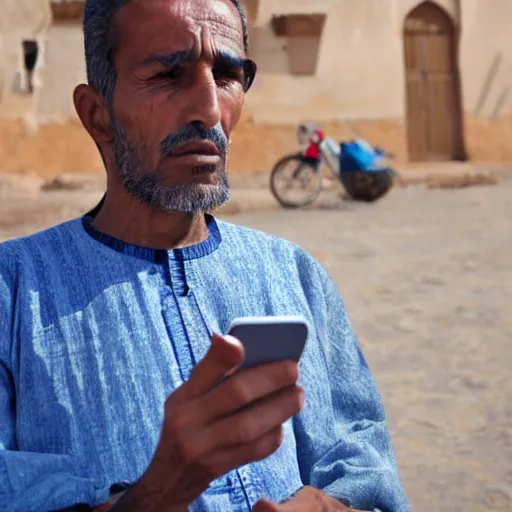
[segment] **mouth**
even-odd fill
[[[216,144],[210,141],[205,140],[203,141],[191,141],[186,143],[182,145],[176,150],[172,152],[169,156],[178,158],[190,156],[191,157],[221,157],[220,152]]]

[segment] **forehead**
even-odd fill
[[[145,58],[152,53],[181,51],[190,49],[197,42],[201,40],[202,35],[206,30],[214,46],[240,54],[244,53],[243,35],[241,17],[235,5],[229,0],[133,0],[120,9],[115,20],[116,31],[118,35],[118,44],[117,53],[127,55],[135,60]]]

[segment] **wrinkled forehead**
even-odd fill
[[[205,44],[211,45],[213,50],[223,50],[240,56],[245,55],[241,17],[236,7],[230,0],[133,0],[118,11],[115,21],[117,40],[116,56],[120,59],[135,62],[145,59],[153,54],[164,52],[168,53],[193,49],[203,53]]]

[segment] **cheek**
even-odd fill
[[[138,147],[140,151],[140,156],[144,158],[146,165],[151,168],[155,167],[158,163],[161,157],[160,150],[160,144],[168,134],[163,127],[168,126],[169,124],[168,116],[166,116],[165,109],[161,108],[153,98],[145,98],[144,102],[138,97],[120,94],[116,96],[114,103],[114,110],[116,118],[121,125],[128,139]]]
[[[239,121],[244,103],[245,95],[241,87],[238,91],[222,91],[219,95],[219,101],[221,110],[222,124],[224,131],[228,137]]]

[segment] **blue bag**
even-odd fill
[[[360,140],[356,141],[346,142],[341,143],[340,164],[340,171],[367,171],[375,169],[376,163],[381,157],[380,152],[376,152],[371,146],[364,141]]]

